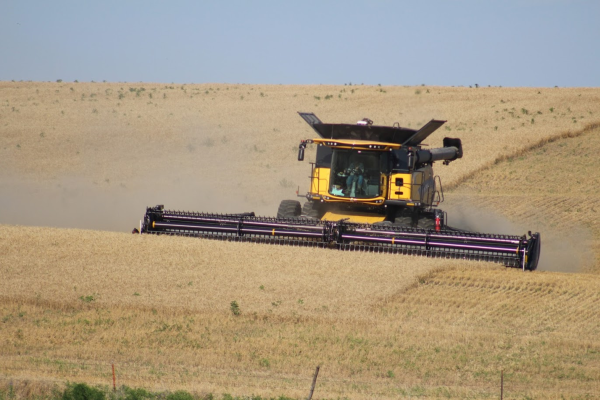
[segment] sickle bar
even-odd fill
[[[520,236],[487,234],[453,230],[434,231],[415,228],[355,224],[342,221],[324,221],[308,218],[299,218],[293,219],[257,217],[254,213],[232,214],[215,214],[173,211],[164,210],[163,206],[148,207],[141,226],[140,233],[187,236],[230,241],[262,243],[308,247],[332,248],[344,251],[361,251],[425,256],[435,258],[461,259],[493,262],[525,270],[536,270],[539,259],[541,241],[539,233]]]

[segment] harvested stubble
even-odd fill
[[[3,274],[6,278],[0,285],[2,294],[11,298],[28,297],[52,300],[63,299],[67,305],[91,295],[95,304],[227,312],[232,300],[238,302],[244,314],[265,313],[276,315],[283,313],[312,317],[332,315],[343,319],[368,318],[373,304],[392,295],[414,281],[418,275],[440,265],[440,260],[427,260],[416,267],[407,265],[415,258],[317,249],[167,237],[156,237],[94,231],[2,226]]]
[[[315,364],[323,365],[318,388],[321,397],[343,396],[393,398],[400,394],[433,396],[442,392],[458,397],[496,393],[498,372],[503,369],[512,393],[543,395],[557,392],[582,395],[598,389],[600,365],[599,322],[593,316],[600,312],[599,277],[593,276],[540,273],[521,273],[483,264],[399,256],[356,253],[86,231],[2,226],[0,231],[1,271],[1,350],[5,376],[42,380],[51,378],[109,384],[111,361],[117,365],[119,383],[159,390],[182,388],[196,392],[304,396]],[[229,308],[232,300],[238,301],[243,314],[235,317]]]

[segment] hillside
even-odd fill
[[[448,203],[456,206],[449,209],[450,223],[456,223],[468,229],[512,232],[529,230],[543,232],[544,249],[541,263],[543,269],[570,272],[600,272],[600,178],[598,174],[600,147],[600,125],[592,124],[588,128],[561,139],[557,139],[507,158],[475,174],[447,193]]]
[[[423,87],[245,85],[235,84],[172,85],[140,83],[76,83],[0,82],[0,167],[5,172],[0,183],[4,192],[18,194],[2,200],[27,209],[12,212],[3,207],[0,222],[127,231],[136,224],[146,206],[161,203],[170,208],[222,211],[253,210],[261,214],[272,215],[281,199],[294,196],[297,188],[304,192],[308,186],[309,163],[296,161],[298,142],[315,134],[296,112],[311,111],[327,122],[354,122],[367,116],[378,124],[399,124],[417,129],[432,118],[448,120],[447,124],[429,138],[428,145],[440,146],[444,136],[456,136],[463,140],[466,157],[448,167],[439,166],[437,170],[447,188],[485,166],[548,138],[582,130],[590,123],[600,120],[600,90],[584,88],[475,88]],[[61,210],[61,217],[51,216],[40,208]],[[82,203],[93,206],[93,216],[88,210]],[[7,214],[18,214],[20,218],[10,218]],[[35,201],[44,197],[44,204]]]
[[[600,90],[583,88],[454,88],[426,87],[197,85],[0,82],[0,255],[0,392],[14,382],[19,397],[44,392],[67,381],[111,384],[110,363],[116,363],[117,383],[157,390],[188,390],[198,393],[306,397],[315,365],[322,365],[315,398],[498,398],[500,373],[504,370],[506,398],[596,398],[600,390],[600,308],[600,237],[598,197]],[[528,273],[491,264],[422,258],[127,234],[150,204],[201,211],[255,211],[272,216],[279,200],[306,190],[310,165],[296,161],[297,142],[314,134],[295,111],[313,111],[326,122],[353,122],[367,116],[377,123],[419,127],[432,118],[449,120],[428,142],[434,148],[446,135],[462,138],[466,156],[447,167],[435,164],[443,179],[450,222],[488,232],[524,233],[528,230],[541,231],[543,258],[539,271]],[[232,313],[232,301],[239,305],[240,315]]]

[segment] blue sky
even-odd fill
[[[433,85],[528,86],[533,87],[600,86],[600,0],[524,0],[338,1],[260,1],[81,1],[22,1],[0,0],[0,80],[80,81],[283,84],[332,84]]]

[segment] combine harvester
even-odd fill
[[[331,248],[342,250],[405,254],[431,257],[487,261],[532,271],[537,268],[541,245],[539,233],[520,236],[478,233],[456,229],[446,225],[446,213],[436,207],[444,200],[441,181],[433,172],[432,164],[440,160],[446,165],[463,156],[461,139],[444,138],[442,148],[424,149],[421,142],[446,122],[433,119],[419,130],[403,128],[396,124],[392,126],[375,126],[370,119],[364,119],[355,124],[325,124],[312,113],[298,113],[317,132],[319,138],[302,140],[299,147],[298,160],[303,162],[305,149],[308,144],[317,144],[315,163],[311,163],[310,189],[303,207],[298,200],[282,200],[276,218],[258,217],[253,213],[231,214],[215,214],[164,210],[162,205],[147,208],[139,233],[177,235],[233,241],[244,241],[299,246]]]

